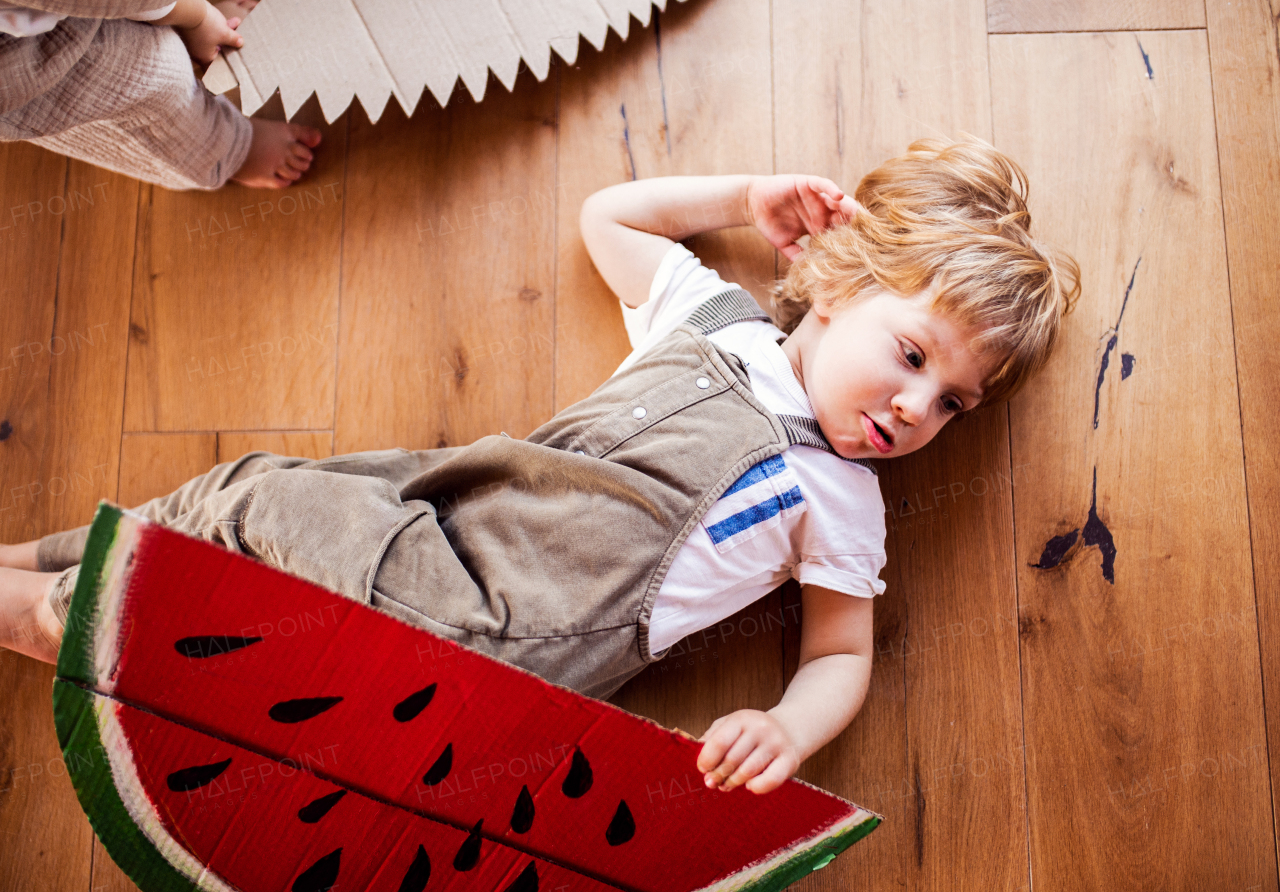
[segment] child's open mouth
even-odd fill
[[[870,417],[863,413],[863,425],[870,443],[882,454],[892,451],[892,443],[889,437]]]

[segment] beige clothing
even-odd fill
[[[21,39],[0,34],[0,140],[24,140],[123,174],[172,189],[213,189],[222,186],[246,159],[252,139],[252,124],[224,97],[214,97],[196,79],[184,44],[174,29],[118,18],[67,18],[47,33]],[[164,5],[153,0],[77,3],[39,2],[27,4],[61,14],[69,7],[86,6],[123,16]]]
[[[742,360],[716,346],[702,334],[742,318],[765,318],[749,295],[739,290],[713,297],[636,364],[535,430],[526,441],[491,435],[464,447],[359,453],[315,461],[254,453],[225,464],[138,509],[147,518],[250,556],[588,696],[606,697],[654,660],[648,636],[654,600],[677,552],[711,505],[752,466],[798,442],[831,450],[819,432],[774,415],[755,398]],[[86,527],[41,539],[38,558],[42,570],[60,570],[81,560]],[[51,600],[65,622],[71,570]]]

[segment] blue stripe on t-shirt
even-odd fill
[[[776,476],[786,471],[787,467],[781,455],[776,455],[760,462],[748,469],[720,498],[726,497],[771,477]]]
[[[718,544],[756,524],[766,521],[781,512],[805,502],[798,485],[791,489],[741,511],[707,528],[708,532],[714,543]],[[774,475],[766,472],[761,477]],[[751,470],[761,467],[757,465]]]

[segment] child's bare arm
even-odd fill
[[[871,676],[873,641],[873,599],[853,596],[812,585],[802,586],[803,625],[799,668],[780,703],[768,712],[741,710],[716,720],[702,737],[704,744],[697,763],[708,785],[727,791],[744,783],[751,792],[764,793],[777,787],[794,774],[801,762],[837,736],[852,720],[865,700]]]
[[[791,259],[801,250],[794,240],[848,218],[856,205],[833,182],[819,177],[786,175],[774,176],[728,175],[663,177],[632,181],[611,186],[586,198],[580,213],[580,227],[585,245],[598,271],[612,290],[627,306],[636,307],[648,300],[651,282],[660,262],[675,241],[709,230],[755,224],[770,242]]]

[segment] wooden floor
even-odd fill
[[[576,228],[580,203],[592,191],[623,179],[674,174],[802,172],[830,176],[851,191],[862,174],[918,137],[969,132],[994,141],[1029,171],[1037,232],[1074,253],[1084,271],[1084,295],[1051,366],[1019,397],[952,424],[925,450],[884,466],[889,562],[876,615],[877,658],[869,698],[849,730],[803,766],[799,776],[886,816],[873,835],[794,888],[808,890],[1278,890],[1272,729],[1280,733],[1280,467],[1280,318],[1280,79],[1275,8],[1265,0],[863,0],[690,0],[553,70],[543,84],[524,71],[511,94],[493,80],[480,106],[460,91],[443,111],[427,95],[410,121],[393,104],[375,127],[357,106],[328,128],[312,175],[286,192],[170,193],[18,143],[0,149],[0,539],[15,542],[88,521],[99,498],[134,504],[252,447],[315,456],[379,447],[458,445],[501,430],[519,437],[599,384],[628,350],[618,305],[593,270]],[[134,888],[98,846],[62,768],[50,710],[52,667],[4,652],[0,660],[0,892],[115,892]],[[619,705],[696,734],[734,708],[774,706],[797,664],[799,596],[786,588],[682,645],[613,698]],[[739,230],[692,239],[691,248],[723,274],[761,296],[782,262],[756,232]]]

